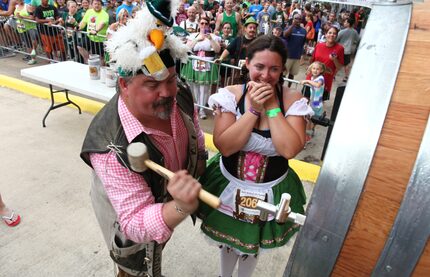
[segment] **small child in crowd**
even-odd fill
[[[301,81],[301,85],[307,84],[311,86],[309,103],[315,114],[315,116],[320,117],[322,116],[324,111],[323,106],[323,95],[324,91],[325,83],[323,75],[326,70],[326,66],[322,63],[317,61],[313,63],[308,67],[307,72],[311,74],[311,80],[305,80]],[[314,130],[315,126],[316,125],[309,121],[306,128],[307,138],[307,142],[314,134]]]

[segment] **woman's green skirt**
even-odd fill
[[[199,206],[198,215],[203,221],[201,227],[202,231],[210,238],[223,245],[227,245],[238,250],[242,253],[247,254],[258,254],[260,248],[267,249],[279,247],[285,245],[287,242],[298,229],[299,226],[288,221],[284,224],[278,224],[274,219],[270,221],[255,223],[249,223],[241,221],[216,210],[201,202]],[[282,193],[289,193],[291,197],[290,207],[293,212],[304,214],[304,210],[303,206],[306,201],[306,196],[301,181],[295,172],[290,168],[286,178],[272,188],[275,204],[279,204]],[[204,175],[200,178],[200,182],[205,190],[215,195],[219,196],[227,186],[229,182],[221,173],[219,162],[221,155],[218,154],[208,161],[208,166]]]
[[[193,68],[193,60],[189,60],[187,63],[182,66],[180,75],[184,79],[189,82],[197,83],[198,84],[209,85],[218,83],[219,77],[219,65],[211,63],[206,62],[208,63],[202,62],[211,68],[207,71],[198,71]]]

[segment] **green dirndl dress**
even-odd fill
[[[218,83],[219,77],[219,65],[217,64],[196,60],[189,58],[187,63],[182,66],[180,76],[187,81],[199,84],[206,85],[210,85]]]
[[[212,208],[202,202],[199,205],[198,215],[202,220],[201,229],[207,236],[221,245],[225,245],[237,249],[240,253],[247,254],[258,254],[260,248],[265,249],[275,248],[285,245],[297,230],[298,231],[299,226],[288,221],[284,224],[278,224],[274,219],[264,222],[250,223],[242,221]],[[280,201],[282,193],[288,192],[291,196],[290,208],[294,212],[304,214],[304,210],[303,206],[306,201],[306,196],[301,181],[295,172],[290,167],[285,178],[276,185],[271,188],[273,195],[273,203],[277,205]],[[220,196],[229,183],[229,180],[221,173],[220,162],[221,155],[217,154],[208,161],[208,166],[204,174],[200,179],[203,188],[214,195]]]

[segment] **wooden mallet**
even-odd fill
[[[137,172],[142,172],[149,168],[168,180],[174,176],[174,173],[162,166],[150,160],[148,154],[146,145],[142,143],[139,142],[135,143],[131,143],[127,148],[127,153],[131,168]],[[221,203],[220,199],[212,194],[202,189],[201,189],[199,193],[199,199],[215,209],[219,207]]]

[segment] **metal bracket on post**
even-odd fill
[[[297,213],[291,212],[291,209],[289,205],[291,198],[290,194],[286,193],[282,193],[281,200],[278,205],[274,205],[260,200],[257,203],[256,208],[261,211],[260,218],[261,221],[267,221],[268,213],[274,215],[277,223],[282,224],[286,222],[287,220],[292,222],[296,224],[303,225],[307,216]]]

